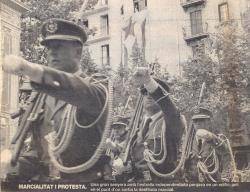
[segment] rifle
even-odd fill
[[[129,155],[131,148],[131,146],[135,140],[137,135],[139,123],[140,123],[140,118],[142,113],[143,105],[143,96],[142,93],[137,101],[136,107],[134,112],[132,121],[130,121],[128,134],[127,135],[125,147],[122,152],[122,154],[123,154],[121,158],[125,166],[127,164]]]
[[[25,140],[29,131],[34,127],[35,123],[39,116],[43,111],[44,102],[43,101],[45,97],[45,95],[40,93],[34,93],[34,95],[33,99],[31,99],[27,109],[25,111],[21,120],[18,131],[17,132],[13,138],[11,143],[14,144],[15,144],[15,146],[11,160],[11,164],[14,166],[15,166],[17,162],[19,157]]]
[[[190,152],[191,154],[192,142],[194,138],[195,132],[192,120],[189,125],[188,132],[187,130],[187,135],[189,136],[188,138],[187,145],[185,149],[186,158],[187,157],[189,157]],[[197,104],[197,108],[199,107],[203,97],[205,89],[205,82],[203,82],[201,88],[199,95],[199,98]]]
[[[198,101],[197,106],[199,106],[202,100],[203,94],[204,96],[205,86],[205,82],[203,82],[200,92]]]
[[[18,110],[10,114],[11,119],[15,119],[23,114],[25,111],[23,107],[20,107]]]

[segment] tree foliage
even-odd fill
[[[91,54],[88,48],[89,47],[83,47],[83,49],[81,61],[81,67],[83,71],[84,72],[88,75],[90,75],[97,72],[97,66],[93,59],[91,58]]]
[[[41,36],[40,31],[41,24],[46,20],[52,18],[60,18],[70,20],[74,20],[84,27],[83,23],[79,23],[79,18],[75,18],[73,13],[79,11],[84,1],[85,0],[44,0],[40,1],[36,0],[25,0],[23,1],[29,9],[29,11],[23,15],[21,27],[22,31],[21,36],[21,51],[24,57],[29,61],[44,64],[46,64],[46,52],[43,46],[40,45]],[[88,0],[88,5],[87,3],[86,10],[95,5],[96,0]],[[84,53],[88,53],[83,60],[89,59],[91,60],[87,62],[89,65],[92,61],[88,52],[88,50],[84,49]],[[80,10],[83,11],[85,10]]]
[[[203,96],[203,100],[202,105],[211,109],[214,115],[215,126],[217,127],[217,131],[227,133],[231,130],[236,129],[242,126],[242,111],[246,110],[250,106],[247,102],[247,89],[249,86],[249,71],[247,68],[247,55],[249,48],[249,44],[247,44],[247,39],[234,22],[229,22],[218,27],[218,32],[215,34],[210,34],[210,38],[201,41],[198,47],[196,57],[184,64],[183,69],[183,77],[175,80],[174,91],[175,97],[179,106],[183,112],[190,116],[193,107],[197,105],[200,89],[203,82],[206,82],[206,90]],[[204,44],[205,46],[205,52],[204,49]]]

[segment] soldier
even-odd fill
[[[185,176],[188,181],[212,182],[217,182],[222,181],[222,175],[230,180],[230,173],[228,173],[230,164],[230,160],[231,158],[229,153],[229,149],[227,143],[225,139],[226,137],[222,135],[216,135],[213,133],[214,129],[211,118],[212,118],[212,112],[206,108],[200,107],[195,109],[192,118],[192,125],[194,129],[194,138],[192,142],[191,148],[191,152],[185,164]]]
[[[15,167],[17,171],[16,179],[27,181],[33,179],[35,175],[39,181],[51,179],[51,175],[55,176],[59,175],[63,181],[78,181],[85,182],[102,180],[103,176],[103,168],[106,162],[105,158],[102,154],[103,145],[106,139],[103,135],[107,135],[108,124],[105,130],[105,123],[109,115],[109,108],[107,85],[107,81],[96,80],[88,77],[85,78],[81,76],[80,63],[83,45],[87,39],[86,32],[79,26],[72,22],[60,19],[50,19],[43,24],[41,30],[43,39],[40,43],[48,49],[48,66],[44,66],[29,62],[20,57],[12,55],[5,57],[3,69],[7,73],[26,76],[30,79],[32,87],[41,94],[39,94],[40,102],[43,102],[43,107],[39,117],[31,131],[32,139],[29,149],[31,151],[22,151],[22,152]]]
[[[194,136],[193,139],[191,142],[191,147],[190,151],[191,151],[187,160],[185,163],[185,177],[187,181],[199,181],[199,178],[197,166],[198,157],[199,149],[197,148],[201,148],[201,145],[198,146],[197,140],[196,140]],[[211,124],[211,120],[210,118],[212,114],[211,111],[201,107],[194,109],[192,119],[192,125],[194,130],[193,134],[195,135],[196,134],[198,129],[205,129],[211,131],[212,127]]]
[[[163,181],[166,179],[161,175],[167,174],[175,169],[177,162],[177,155],[184,127],[180,113],[170,98],[168,85],[162,81],[151,77],[147,68],[139,67],[135,73],[134,78],[137,83],[142,87],[141,92],[144,96],[143,106],[145,111],[143,119],[139,126],[138,136],[133,146],[132,144],[131,156],[135,169],[135,180],[140,181]]]
[[[113,138],[108,138],[106,142],[108,147],[109,148],[110,148],[114,156],[119,156],[119,155],[124,147],[125,147],[124,144],[126,138],[127,132],[127,127],[129,122],[129,118],[123,117],[119,117],[117,121],[112,124],[112,128]]]
[[[112,129],[113,137],[106,140],[107,148],[111,150],[111,161],[110,163],[113,171],[112,172],[113,177],[114,175],[115,180],[119,182],[126,181],[131,177],[131,164],[130,162],[125,166],[124,167],[120,157],[123,155],[122,152],[125,147],[128,129],[129,119],[129,117],[119,117],[117,121],[112,124]]]

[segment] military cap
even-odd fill
[[[54,18],[46,21],[44,23],[41,28],[41,32],[43,39],[41,42],[42,45],[46,45],[47,42],[51,40],[56,40],[75,41],[79,42],[82,44],[86,42],[87,38],[87,34],[83,28],[76,24],[70,21],[65,20],[61,19]]]
[[[167,85],[168,84],[163,81],[159,79],[154,77],[153,79],[162,87],[165,91],[170,92],[170,87]],[[141,87],[140,92],[141,90],[141,94],[146,95],[147,93],[147,91],[145,87],[143,87],[145,86]]]
[[[194,115],[192,116],[192,120],[197,119],[210,119],[212,116],[212,112],[209,110],[205,108],[201,107],[194,109]]]
[[[115,118],[117,118],[117,120],[112,124],[112,128],[114,129],[127,127],[129,123],[129,117],[124,117],[120,116]]]

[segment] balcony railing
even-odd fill
[[[106,27],[102,27],[104,28],[98,28],[94,34],[90,35],[89,35],[88,39],[88,43],[91,43],[89,44],[101,41],[108,40],[110,38],[109,33],[109,29]]]
[[[181,0],[181,6],[185,9],[189,8],[190,7],[204,4],[206,1],[207,0]]]
[[[107,4],[98,4],[93,8],[92,9],[85,11],[87,12],[82,13],[82,17],[87,17],[91,15],[97,14],[101,12],[105,12],[106,10],[106,13],[109,9],[109,5]]]
[[[1,2],[20,12],[22,13],[28,11],[29,9],[24,5],[25,4],[21,2],[23,1],[18,0],[18,1],[16,0],[1,0]]]
[[[208,25],[209,24],[205,23],[203,24],[201,25],[203,26],[196,26],[195,28],[190,26],[188,26],[182,27],[184,40],[188,43],[208,37],[209,33],[208,35]]]

